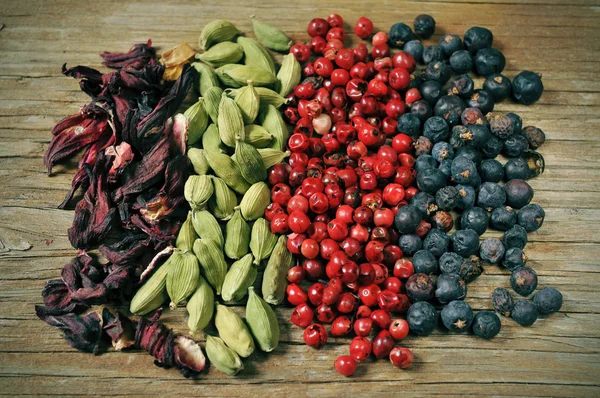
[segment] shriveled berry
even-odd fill
[[[480,276],[483,272],[483,268],[480,261],[479,257],[473,255],[464,260],[461,266],[459,273],[460,277],[468,284]]]
[[[531,326],[537,320],[538,316],[538,312],[537,308],[531,301],[527,300],[520,300],[515,303],[511,313],[511,318],[515,321],[522,326]]]
[[[528,267],[524,267],[514,270],[510,278],[510,282],[511,286],[516,293],[520,295],[525,297],[529,295],[534,291],[537,286],[537,274],[532,268]]]
[[[490,118],[489,122],[490,124],[490,130],[492,134],[501,139],[506,139],[514,133],[512,121],[508,116],[501,114],[494,114],[494,116]]]
[[[485,261],[491,264],[499,264],[502,260],[504,256],[505,250],[503,243],[499,239],[495,238],[488,238],[483,241],[480,246],[480,257]]]
[[[469,98],[473,94],[474,88],[474,82],[468,74],[462,74],[454,77],[451,81],[448,90],[448,95],[457,95],[463,98]]]
[[[546,138],[544,132],[540,129],[534,126],[528,126],[523,129],[523,131],[527,138],[528,142],[532,149],[536,149],[545,143]]]
[[[430,45],[426,47],[425,48],[423,54],[423,61],[425,64],[429,64],[435,62],[443,61],[444,59],[443,53],[441,49],[438,45]]]
[[[495,310],[502,315],[508,317],[511,313],[514,306],[514,302],[513,298],[507,289],[503,288],[496,288],[492,295],[492,303]]]
[[[432,299],[434,296],[435,285],[431,277],[425,274],[418,273],[413,275],[407,280],[406,285],[406,292],[409,297],[413,302],[420,301],[426,301]]]
[[[460,272],[461,266],[464,260],[463,257],[455,253],[447,252],[442,255],[439,260],[439,265],[440,271],[444,274],[457,274]]]
[[[538,310],[539,314],[548,314],[559,311],[562,306],[563,301],[563,297],[561,293],[556,289],[552,287],[544,287],[533,296],[533,301]]]
[[[473,312],[469,304],[460,300],[456,300],[448,303],[441,311],[441,318],[443,323],[446,328],[452,331],[464,331],[470,328],[473,321]]]
[[[477,313],[474,318],[472,328],[475,335],[482,338],[486,339],[490,339],[496,336],[499,332],[501,328],[501,323],[499,317],[494,313],[490,311],[485,310]]]

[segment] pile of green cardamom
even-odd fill
[[[287,270],[292,266],[292,255],[287,249],[285,236],[278,237],[271,232],[269,224],[262,216],[270,201],[270,190],[265,182],[268,168],[284,160],[290,153],[284,150],[289,134],[278,108],[301,78],[300,64],[292,54],[285,55],[278,73],[273,59],[265,47],[278,51],[288,51],[291,40],[275,27],[253,19],[254,32],[259,41],[240,36],[240,31],[228,21],[214,21],[205,26],[198,42],[204,51],[195,57],[200,61],[192,64],[199,72],[198,90],[201,98],[183,113],[187,126],[188,156],[195,172],[185,184],[184,195],[191,209],[179,232],[173,253],[139,290],[131,301],[130,312],[145,316],[170,300],[171,310],[185,303],[189,315],[188,326],[193,334],[206,328],[213,318],[219,337],[206,335],[206,352],[211,363],[226,374],[234,375],[244,367],[241,358],[251,356],[256,344],[264,351],[270,352],[277,346],[279,339],[279,325],[271,305],[277,305],[284,300]],[[245,321],[226,305],[218,303],[217,296],[224,302],[238,302],[248,296]],[[264,266],[261,297],[253,289],[259,270]]]

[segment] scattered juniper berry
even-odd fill
[[[506,139],[514,133],[513,129],[512,120],[507,116],[503,114],[497,114],[497,113],[490,117],[489,116],[490,132],[496,136],[501,139]]]
[[[453,77],[450,82],[450,86],[448,89],[448,95],[457,95],[463,98],[468,98],[473,94],[474,90],[474,82],[468,75],[464,74]]]
[[[426,336],[431,334],[437,325],[437,314],[435,308],[429,303],[425,301],[420,301],[412,304],[407,313],[406,319],[409,325],[409,328],[412,333],[422,336]]]
[[[503,258],[505,253],[505,249],[503,243],[499,239],[495,238],[488,238],[483,241],[480,246],[480,257],[485,261],[491,264],[497,264],[501,262]]]
[[[437,116],[441,116],[447,121],[450,126],[453,126],[460,123],[461,119],[460,119],[462,112],[467,106],[464,100],[458,96],[454,95],[450,96],[446,95],[441,97],[435,105],[434,108],[434,114]]]
[[[444,160],[449,159],[453,159],[454,155],[454,150],[449,143],[444,141],[440,141],[435,144],[432,149],[432,155],[438,162],[442,162]]]
[[[479,249],[479,236],[475,230],[471,229],[463,229],[455,232],[452,236],[453,250],[458,254],[465,257],[478,253]]]
[[[445,34],[439,39],[438,44],[442,51],[446,57],[450,57],[453,53],[463,48],[461,39],[458,35],[452,34]]]
[[[534,126],[526,126],[523,131],[527,138],[528,142],[532,149],[536,149],[545,143],[545,138],[546,140],[545,134],[542,130]]]
[[[414,23],[414,30],[417,34],[425,39],[427,39],[432,36],[435,31],[435,22],[434,18],[429,15],[425,14],[421,14],[415,18]]]
[[[476,89],[473,93],[467,100],[467,106],[470,107],[479,108],[483,114],[486,114],[493,111],[495,103],[492,96],[486,91],[482,89]]]
[[[466,297],[467,291],[467,287],[465,283],[458,274],[442,274],[437,278],[436,285],[435,296],[440,303],[444,304],[454,300],[462,300]]]
[[[528,204],[519,210],[518,215],[518,224],[524,228],[528,232],[537,231],[543,224],[545,216],[545,213],[542,207],[536,204]]]
[[[502,52],[495,48],[487,48],[478,50],[474,58],[475,68],[477,73],[481,76],[487,76],[494,74],[501,73],[504,69],[506,65],[506,61],[504,56]]]
[[[470,184],[475,176],[478,175],[477,168],[474,162],[464,156],[460,156],[453,159],[451,167],[452,177],[455,182],[461,184]]]
[[[390,45],[394,47],[400,47],[404,43],[411,41],[414,37],[414,35],[411,28],[404,23],[400,22],[391,26],[388,36]]]
[[[522,326],[531,326],[537,320],[538,316],[538,311],[535,305],[528,300],[518,300],[515,304],[511,312],[511,318],[515,321]]]
[[[517,219],[517,213],[512,207],[508,206],[501,206],[493,210],[490,216],[490,226],[494,229],[500,231],[506,231],[513,227],[516,223]]]
[[[493,135],[491,135],[485,146],[481,149],[481,153],[488,159],[493,159],[497,157],[501,152],[503,148],[504,144],[502,140]]]
[[[470,229],[474,230],[477,234],[482,235],[486,231],[488,227],[489,217],[487,212],[485,209],[476,206],[471,208],[464,211],[461,217],[460,228],[463,229]]]
[[[464,258],[456,253],[452,252],[446,252],[440,257],[439,261],[439,265],[440,271],[444,274],[458,274],[461,266],[464,261]]]
[[[437,229],[441,230],[447,233],[451,230],[454,225],[454,221],[453,217],[448,211],[439,210],[432,216],[432,226]]]
[[[424,192],[418,192],[410,201],[410,205],[416,208],[421,217],[427,217],[436,212],[437,210],[437,205],[435,204],[435,200],[434,196],[428,193]]]
[[[434,80],[428,80],[422,84],[419,90],[423,99],[428,102],[432,106],[436,104],[436,103],[443,94],[442,85],[438,81]]]
[[[511,286],[516,293],[520,295],[525,297],[529,295],[536,289],[538,281],[536,272],[532,268],[528,267],[521,267],[512,272],[510,279]]]
[[[526,181],[518,179],[513,179],[504,184],[504,188],[507,198],[506,203],[510,206],[514,208],[519,209],[529,204],[534,196],[534,192],[530,185]]]
[[[527,242],[527,232],[524,228],[519,225],[515,225],[510,229],[503,234],[502,242],[507,249],[513,248],[517,248],[522,249],[524,248]]]
[[[435,285],[434,284],[432,278],[428,275],[421,273],[416,273],[407,279],[405,286],[406,288],[406,293],[412,302],[422,301],[426,301],[434,298]]]
[[[402,251],[404,255],[412,256],[418,251],[422,249],[423,243],[420,237],[415,234],[404,234],[399,238],[398,245]]]
[[[437,163],[435,159],[430,155],[428,154],[420,154],[415,161],[414,169],[419,173],[428,168],[433,168],[437,167]]]
[[[461,116],[461,121],[463,125],[468,126],[478,124],[486,124],[487,122],[480,109],[476,108],[466,108],[463,112]]]
[[[518,115],[514,113],[511,112],[506,114],[511,120],[513,124],[513,132],[517,134],[521,132],[522,128],[522,118]]]
[[[444,57],[442,51],[439,46],[435,45],[430,45],[426,47],[425,48],[423,52],[423,62],[426,64],[433,63],[431,62],[443,61]]]
[[[421,100],[416,101],[411,105],[410,112],[419,118],[423,123],[432,116],[432,109],[430,105],[426,101],[421,99]]]
[[[423,135],[428,138],[434,143],[447,140],[449,137],[449,128],[448,124],[444,118],[439,116],[433,116],[428,119],[424,124],[423,129]]]
[[[483,84],[483,89],[491,94],[495,102],[500,102],[504,100],[510,96],[512,91],[512,86],[510,80],[505,76],[499,73],[495,73],[488,75]]]
[[[512,83],[513,89],[513,95],[516,100],[522,104],[529,105],[537,102],[543,93],[544,87],[540,75],[531,71],[523,71],[514,78]]]
[[[548,314],[559,311],[562,306],[563,301],[563,297],[561,293],[556,289],[552,287],[544,287],[534,295],[533,300],[535,306],[540,314]]]
[[[473,312],[469,304],[461,300],[456,300],[448,303],[441,312],[441,318],[443,323],[446,328],[452,331],[464,331],[469,329],[473,321]]]
[[[530,178],[531,174],[527,160],[520,158],[510,158],[504,166],[505,174],[505,179],[508,181],[516,179],[526,180]]]
[[[398,119],[397,130],[399,133],[403,133],[412,137],[415,138],[419,136],[421,128],[421,122],[419,118],[414,115],[410,113],[405,113]]]
[[[427,235],[423,241],[423,249],[427,250],[432,253],[435,257],[439,257],[448,251],[449,246],[450,242],[450,238],[445,232],[441,230],[436,228],[432,228]]]
[[[449,64],[452,70],[457,74],[464,74],[470,72],[473,68],[473,60],[471,55],[468,51],[464,50],[460,50],[455,52],[450,56],[449,60]]]
[[[430,274],[439,274],[439,267],[437,258],[428,250],[423,249],[416,252],[413,256],[412,260],[415,273]]]
[[[421,63],[423,60],[423,53],[424,47],[420,40],[412,40],[406,43],[405,43],[403,47],[403,51],[408,53],[412,55],[416,62]]]
[[[467,129],[467,136],[468,144],[472,145],[475,147],[480,149],[485,147],[491,136],[489,128],[483,124],[472,124]]]
[[[499,313],[504,316],[510,316],[514,306],[514,301],[512,296],[508,290],[504,288],[496,288],[492,295],[492,303],[495,310]]]
[[[483,182],[501,182],[504,176],[504,168],[502,164],[498,161],[494,159],[486,159],[480,164],[479,173],[481,177]]]
[[[479,50],[485,48],[491,48],[493,41],[493,34],[489,29],[481,27],[472,27],[466,31],[464,35],[464,43],[465,47],[471,54],[475,54]]]
[[[410,233],[414,232],[417,227],[420,223],[422,218],[420,213],[415,206],[407,205],[399,209],[395,217],[395,225],[397,230],[401,233]]]
[[[487,209],[493,209],[502,206],[506,201],[506,194],[503,188],[499,184],[492,182],[486,182],[481,185],[479,190],[478,197],[478,206]]]
[[[471,282],[480,276],[483,272],[483,268],[480,259],[476,255],[472,255],[465,259],[461,265],[460,269],[459,274],[466,284]]]
[[[435,197],[436,203],[439,209],[446,210],[451,210],[455,208],[458,202],[458,198],[459,194],[457,189],[453,186],[446,186],[437,191]]]
[[[502,265],[506,268],[511,272],[522,267],[524,267],[527,260],[527,257],[521,248],[515,247],[507,249],[503,260]]]
[[[431,193],[435,193],[446,185],[447,177],[439,169],[435,168],[427,168],[419,172],[417,176],[417,185],[420,190],[426,192]]]
[[[424,136],[420,136],[413,144],[413,146],[415,149],[415,156],[419,156],[423,154],[429,154],[431,151],[432,147],[432,143],[430,139]]]
[[[528,149],[529,145],[527,138],[524,134],[513,134],[506,139],[504,143],[503,152],[509,157],[519,157],[524,151]]]
[[[476,195],[475,191],[473,187],[468,185],[460,185],[460,184],[456,186],[459,194],[459,199],[457,205],[458,209],[465,210],[472,208],[474,206],[476,199]]]
[[[486,339],[490,339],[496,336],[500,331],[501,327],[501,323],[499,318],[496,314],[490,311],[484,310],[477,313],[474,318],[472,328],[475,335],[482,338]]]

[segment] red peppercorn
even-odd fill
[[[345,37],[345,33],[342,27],[332,27],[327,33],[325,38],[328,41],[335,39],[342,41],[343,41]]]
[[[408,90],[407,90],[405,94],[405,102],[409,105],[418,100],[421,99],[421,95],[417,88],[412,88]]]
[[[399,52],[393,55],[392,61],[393,59],[394,68],[405,68],[410,74],[414,71],[416,66],[416,62],[414,58],[410,53],[404,52]]]
[[[387,228],[392,226],[394,222],[394,214],[390,209],[386,208],[381,208],[376,210],[375,209],[373,221],[375,225],[378,226]]]
[[[368,86],[367,91],[372,95],[376,97],[385,97],[387,94],[388,90],[388,86],[382,81],[377,79],[372,79],[368,84]],[[364,112],[368,114],[370,113]]]
[[[320,260],[312,259],[307,259],[302,263],[302,267],[306,274],[306,279],[311,281],[315,281],[321,279],[325,274],[325,268]]]
[[[404,258],[400,259],[395,263],[393,272],[394,276],[401,279],[405,279],[409,277],[414,274],[414,268],[412,262],[409,260]]]
[[[373,283],[375,279],[375,273],[374,269],[370,263],[362,263],[359,267],[359,277],[358,281],[361,286],[364,286],[369,285]]]
[[[325,36],[330,27],[329,23],[325,19],[319,18],[313,18],[309,23],[307,28],[307,32],[311,37],[320,36]]]
[[[308,83],[301,83],[295,86],[294,91],[293,91],[295,96],[300,99],[309,99],[313,97],[315,93],[315,89],[313,85],[311,83],[307,82]]]
[[[306,302],[308,298],[306,293],[302,289],[299,285],[295,284],[289,284],[286,289],[287,297],[288,301],[293,305],[298,305]]]
[[[368,336],[371,332],[373,324],[373,321],[369,318],[360,318],[355,320],[354,325],[354,332],[355,332],[357,336],[365,337]]]
[[[381,309],[377,309],[373,311],[372,312],[370,316],[370,317],[375,325],[381,329],[383,329],[387,330],[392,321],[390,314],[386,311]]]
[[[316,309],[316,316],[319,321],[323,323],[329,324],[332,323],[335,318],[336,315],[332,307],[329,306],[322,303]]]
[[[404,369],[408,368],[412,363],[414,356],[411,350],[407,348],[403,347],[394,347],[391,351],[389,355],[390,360],[393,365],[399,368]]]
[[[288,215],[284,213],[278,213],[272,217],[270,224],[270,228],[273,233],[282,234],[287,233],[289,229],[288,222]]]
[[[342,265],[341,270],[342,275],[341,278],[342,282],[347,283],[351,283],[355,282],[358,278],[359,274],[359,267],[354,261],[350,261]]]
[[[304,62],[308,60],[310,56],[310,49],[306,44],[302,43],[295,43],[295,44],[291,46],[289,52],[294,55],[299,62]]]
[[[350,356],[344,355],[337,358],[334,365],[338,373],[342,375],[347,377],[353,375],[356,370],[357,366],[356,360]]]
[[[337,310],[342,313],[349,313],[353,311],[356,305],[356,300],[355,296],[350,293],[342,293],[339,298],[337,302]]]
[[[402,282],[396,277],[390,276],[392,277],[387,277],[384,281],[383,286],[385,290],[391,291],[395,293],[399,293],[402,287]]]
[[[400,67],[396,67],[390,71],[389,76],[389,85],[393,88],[397,90],[405,90],[409,86],[411,79],[409,71],[407,69]]]
[[[363,16],[359,18],[354,27],[354,31],[361,39],[365,39],[369,37],[373,32],[373,24],[371,20]]]
[[[360,299],[363,304],[364,305],[371,308],[377,305],[379,293],[382,291],[376,284],[368,284],[370,285],[363,286],[359,288],[358,293]]]
[[[356,360],[361,361],[367,359],[371,353],[372,349],[372,344],[368,339],[364,337],[358,336],[353,339],[350,344],[350,356]]]
[[[365,257],[369,262],[374,263],[381,263],[384,257],[383,255],[383,251],[385,247],[384,243],[376,241],[371,241],[366,244],[365,250]]]
[[[304,270],[301,266],[293,266],[295,267],[291,267],[288,271],[287,278],[288,282],[292,283],[297,284],[301,283],[304,279],[306,275],[305,271]]]
[[[306,214],[298,210],[294,210],[296,211],[291,212],[289,216],[289,222],[288,220],[289,227],[293,232],[297,233],[301,233],[305,232],[308,228],[310,224],[310,219]]]
[[[383,57],[388,57],[390,54],[390,49],[388,45],[386,44],[382,44],[378,45],[375,45],[372,50],[371,53],[372,58],[375,59]]]
[[[374,283],[378,284],[379,285],[383,283],[385,279],[388,275],[388,271],[387,267],[382,266],[382,264],[377,264],[373,263],[372,265],[374,269],[375,273],[375,278]]]
[[[409,330],[409,325],[407,321],[403,319],[394,319],[390,325],[389,331],[392,336],[396,341],[400,341],[404,339],[408,336]]]
[[[330,286],[329,286],[324,289],[323,294],[322,302],[326,305],[331,306],[335,304],[338,301],[340,293],[338,290]]]
[[[399,303],[396,309],[396,312],[401,313],[406,313],[412,304],[410,300],[406,294],[399,293],[401,294],[398,294]]]
[[[302,303],[295,307],[292,313],[291,318],[291,322],[300,327],[307,327],[312,322],[314,315],[314,311],[306,303]]]
[[[331,74],[334,68],[332,63],[329,59],[322,57],[317,59],[316,59],[313,64],[314,69],[316,74],[323,77],[329,77]]]
[[[338,52],[335,58],[335,62],[337,66],[346,70],[347,71],[351,69],[355,62],[354,57],[354,52],[350,49],[342,49],[338,51]]]
[[[331,335],[336,336],[343,336],[349,333],[351,329],[352,325],[350,319],[346,316],[339,316],[332,322],[331,329]]]
[[[265,210],[265,217],[267,221],[271,222],[274,217],[279,214],[285,214],[285,211],[284,211],[282,206],[277,203],[270,203]],[[287,214],[286,216],[286,224],[287,222]]]
[[[304,234],[300,234],[294,233],[288,236],[287,244],[286,244],[289,251],[293,254],[300,254],[302,245],[306,237]]]
[[[327,17],[327,21],[330,27],[343,27],[343,19],[340,15],[333,13]]]
[[[382,137],[385,139],[385,135],[380,133],[378,129],[373,126],[369,124],[364,124],[358,128],[358,134],[357,136],[360,141],[364,143],[367,147],[371,147],[379,145]]]
[[[308,77],[313,76],[315,75],[313,63],[311,62],[307,62],[303,68],[303,76]],[[324,39],[320,37],[314,37],[311,41],[309,47],[311,51],[315,51],[316,54],[321,52],[316,52],[315,47],[316,47],[320,46],[319,39],[323,41],[322,42],[323,48],[326,43]]]
[[[321,283],[317,282],[309,287],[308,292],[307,290],[307,295],[310,302],[313,306],[317,306],[321,304],[322,303],[323,293],[325,287],[326,286]]]
[[[387,44],[388,40],[388,36],[386,33],[382,32],[379,32],[375,34],[372,39],[372,44],[375,46],[385,44]]]
[[[368,54],[368,49],[364,43],[359,43],[356,48],[353,49],[356,61],[362,62],[366,62],[369,52]]]
[[[319,254],[319,245],[315,240],[311,239],[305,239],[302,244],[301,251],[302,255],[308,259],[312,259],[316,258]]]
[[[292,212],[296,210],[298,210],[304,213],[307,213],[309,208],[308,201],[304,196],[300,195],[293,195],[288,202],[287,207],[288,212]]]
[[[320,242],[320,249],[321,255],[324,259],[329,260],[335,252],[339,251],[340,247],[338,243],[332,239],[331,238],[327,238]]]
[[[288,201],[291,197],[291,190],[289,186],[285,184],[279,183],[275,184],[271,190],[271,199],[273,203],[276,203],[282,206],[286,206]]]
[[[303,335],[304,341],[308,346],[315,348],[319,348],[326,343],[327,339],[327,333],[325,329],[322,325],[318,324],[310,324],[305,330]]]
[[[372,350],[374,355],[379,359],[388,356],[394,347],[395,343],[393,338],[388,330],[381,330],[375,337],[372,342]]]
[[[364,305],[360,305],[357,310],[356,317],[356,319],[365,318],[370,318],[371,312],[372,312],[370,308]]]
[[[405,200],[409,200],[413,197],[419,192],[418,188],[414,187],[409,187],[405,189]]]
[[[348,229],[345,223],[339,220],[335,219],[329,222],[327,226],[329,236],[332,239],[339,242],[343,241],[348,235]]]
[[[381,309],[388,312],[395,312],[400,302],[396,292],[387,289],[381,291],[378,297],[378,304]]]

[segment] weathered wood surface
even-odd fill
[[[524,0],[409,2],[346,1],[260,2],[227,0],[218,2],[168,0],[136,1],[2,1],[0,13],[0,79],[0,365],[0,395],[70,396],[83,395],[205,395],[311,395],[336,396],[343,390],[345,394],[478,395],[600,396],[600,199],[600,115],[600,79],[597,72],[600,59],[600,2],[589,0]],[[490,342],[440,331],[427,338],[408,338],[405,344],[414,350],[416,358],[413,368],[400,372],[384,360],[362,365],[354,378],[344,379],[331,368],[335,357],[347,351],[347,340],[336,339],[318,352],[301,345],[301,331],[288,323],[290,308],[277,309],[282,325],[282,342],[273,354],[253,356],[242,375],[232,378],[212,369],[197,381],[184,380],[176,371],[157,368],[145,352],[109,353],[96,357],[75,351],[66,345],[58,332],[36,319],[33,310],[46,279],[58,277],[60,268],[74,254],[66,235],[73,213],[55,209],[69,187],[74,165],[56,168],[55,176],[48,178],[41,160],[53,125],[63,117],[76,112],[87,99],[74,80],[60,76],[60,66],[65,62],[100,67],[99,53],[105,50],[122,51],[149,38],[163,51],[184,40],[195,44],[202,25],[215,18],[229,18],[243,31],[251,31],[247,15],[254,14],[285,29],[297,40],[306,40],[305,26],[312,17],[336,12],[352,23],[361,15],[367,15],[384,31],[396,21],[410,22],[419,13],[433,14],[438,23],[437,35],[447,32],[462,34],[469,26],[478,25],[493,29],[496,46],[503,50],[507,59],[506,75],[512,77],[525,68],[543,73],[546,90],[540,102],[530,108],[505,101],[497,110],[520,112],[526,125],[537,125],[545,131],[549,140],[541,150],[547,161],[546,174],[531,182],[536,191],[534,201],[545,206],[547,217],[543,229],[531,235],[526,251],[539,275],[540,286],[554,285],[564,293],[565,302],[561,311],[525,329],[504,318],[502,333]],[[497,267],[486,267],[486,274],[470,286],[468,302],[476,309],[489,309],[492,289],[508,285],[507,273]],[[168,323],[184,333],[183,309],[164,315]]]

